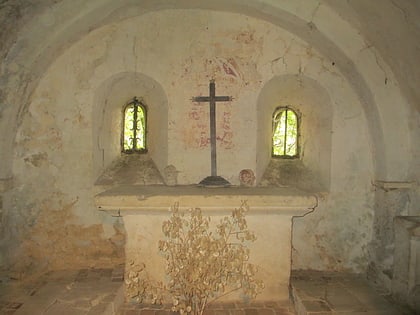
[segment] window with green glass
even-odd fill
[[[146,113],[146,107],[143,102],[139,100],[136,97],[126,105],[123,112],[123,125],[122,148],[123,152],[129,153],[136,152],[145,152],[147,148],[146,145]]]
[[[272,154],[274,157],[291,158],[297,158],[299,155],[299,147],[298,143],[299,129],[299,117],[296,111],[288,107],[280,107],[275,110],[273,117],[273,125],[272,148]]]

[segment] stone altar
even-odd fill
[[[211,217],[212,222],[219,222],[220,218],[231,213],[233,209],[240,207],[242,201],[246,201],[250,209],[246,216],[249,228],[256,233],[257,240],[250,245],[251,256],[249,261],[259,266],[258,277],[264,281],[265,289],[256,300],[289,300],[289,280],[291,268],[291,239],[292,217],[305,215],[313,211],[317,205],[317,200],[316,196],[291,188],[265,187],[247,187],[209,188],[194,186],[169,186],[158,185],[154,186],[119,186],[103,192],[95,196],[95,204],[99,210],[109,212],[113,215],[122,216],[127,235],[126,247],[126,263],[132,261],[145,263],[149,274],[155,279],[164,280],[164,260],[158,250],[158,241],[164,237],[161,230],[162,222],[170,217],[169,209],[177,202],[180,210],[195,207],[201,208],[203,214]],[[239,299],[236,295],[227,299]]]

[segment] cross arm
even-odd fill
[[[192,97],[192,101],[197,102],[202,102],[219,101],[223,102],[224,101],[231,101],[234,99],[230,96],[217,96],[213,97],[205,96],[199,96],[195,97]]]

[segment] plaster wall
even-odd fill
[[[266,109],[258,100],[262,90],[274,77],[295,76],[293,95],[289,94],[278,102],[287,101],[298,108],[302,106],[304,128],[308,130],[305,147],[311,148],[311,140],[320,145],[305,152],[307,167],[319,173],[326,185],[320,191],[331,186],[330,192],[322,199],[316,214],[294,220],[294,268],[363,270],[367,262],[366,246],[371,239],[372,207],[372,191],[370,187],[373,169],[372,154],[364,112],[355,92],[333,62],[300,39],[275,25],[238,14],[193,10],[168,10],[146,14],[140,17],[128,19],[93,31],[66,51],[47,69],[28,106],[17,134],[14,155],[15,187],[5,196],[11,205],[10,227],[30,253],[27,261],[40,260],[52,268],[61,267],[64,261],[71,266],[96,263],[112,264],[123,260],[124,231],[118,218],[110,217],[97,211],[92,204],[93,196],[102,188],[93,186],[96,177],[118,154],[120,128],[113,116],[135,93],[155,95],[147,102],[150,114],[159,125],[150,135],[149,143],[157,142],[151,153],[160,170],[170,163],[179,171],[178,184],[195,184],[210,173],[208,131],[208,105],[192,103],[191,96],[207,95],[209,79],[215,78],[217,95],[233,95],[233,102],[217,104],[219,173],[237,185],[240,169],[251,168],[261,177],[260,155],[267,159],[271,149],[256,130],[270,117],[276,105],[274,96]],[[311,108],[304,102],[315,96],[317,87],[323,87]],[[299,83],[312,92],[301,96],[298,91]],[[279,80],[278,88],[286,94],[291,92]],[[266,113],[265,121],[259,118],[260,111]],[[103,149],[107,152],[102,157],[98,152]],[[74,256],[79,249],[83,254]]]

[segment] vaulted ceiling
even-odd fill
[[[380,110],[374,105],[372,93],[352,58],[345,45],[347,38],[358,39],[364,43],[363,49],[374,48],[377,59],[378,67],[383,69],[385,84],[388,77],[387,71],[389,68],[410,108],[407,110],[416,112],[411,123],[415,124],[420,107],[420,23],[420,0],[349,0],[345,1],[329,0],[175,0],[88,0],[2,0],[0,4],[0,55],[1,59],[0,78],[0,117],[10,117],[0,124],[0,133],[11,132],[12,136],[0,140],[3,152],[0,156],[4,162],[0,167],[0,177],[6,177],[10,170],[11,155],[5,156],[4,152],[12,147],[14,131],[28,103],[31,94],[45,70],[63,51],[85,35],[98,27],[134,16],[156,10],[173,9],[198,9],[234,12],[262,19],[281,27],[307,42],[336,63],[341,72],[345,74],[364,104],[374,141],[379,143],[378,147],[380,152],[382,139],[380,132]]]

